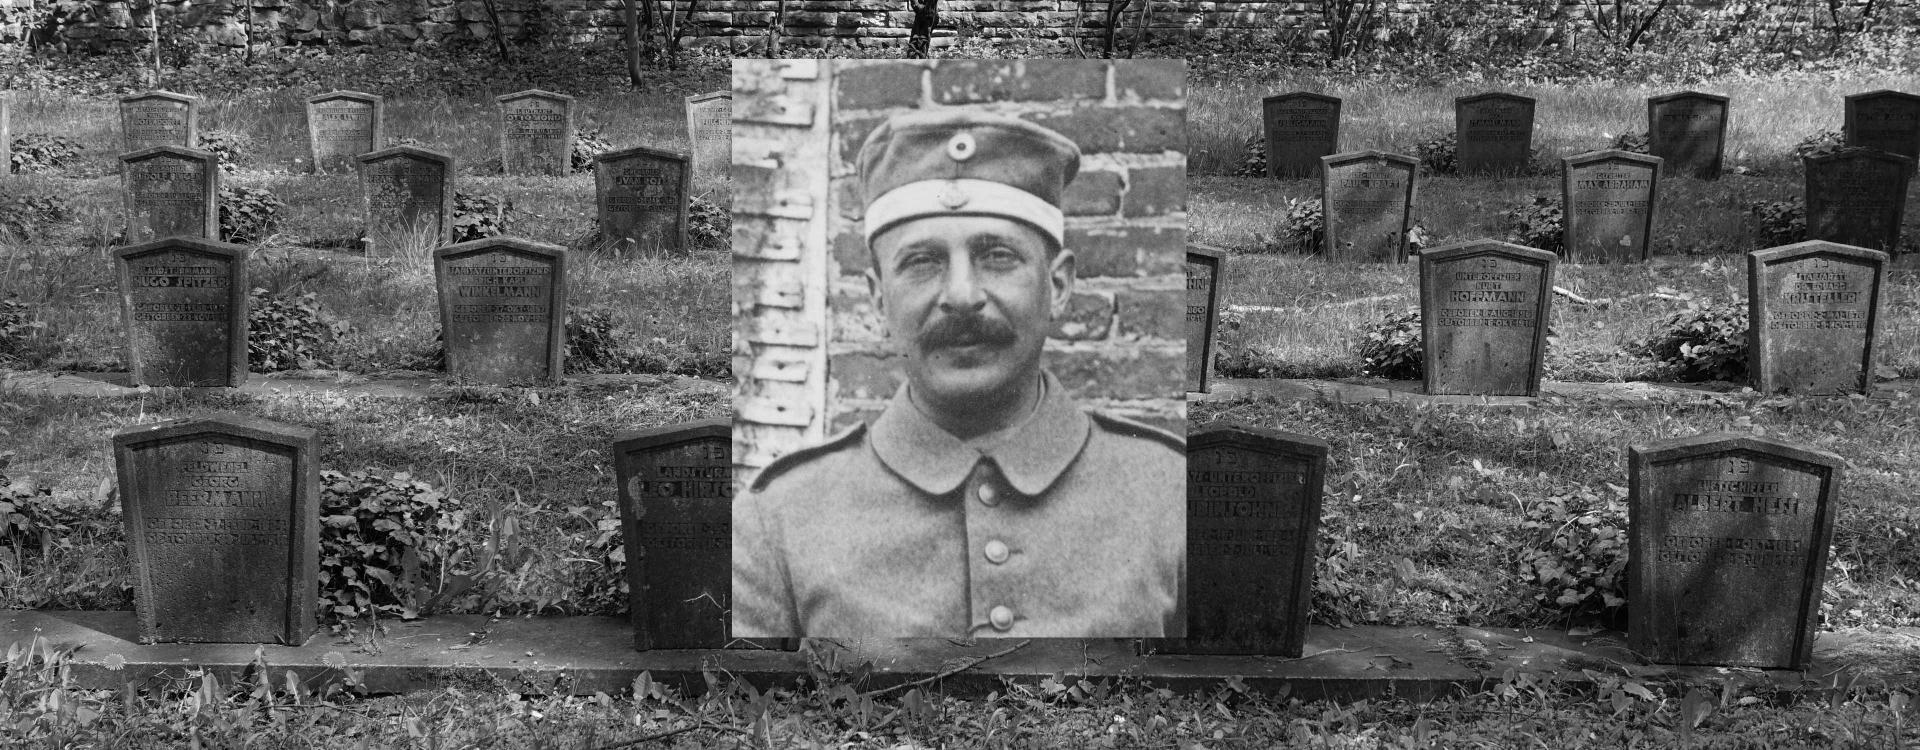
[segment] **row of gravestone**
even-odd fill
[[[1826,394],[1867,392],[1872,388],[1881,291],[1889,256],[1879,251],[1823,241],[1809,241],[1748,253],[1748,367],[1755,389],[1764,393]],[[1420,254],[1419,283],[1426,393],[1433,395],[1539,395],[1557,261],[1553,253],[1484,239],[1436,248]],[[1190,245],[1187,255],[1187,388],[1205,393],[1226,253],[1214,248]]]
[[[1721,173],[1729,108],[1728,97],[1689,91],[1648,98],[1648,152],[1663,159],[1665,173],[1715,180]],[[1461,174],[1516,174],[1524,171],[1531,156],[1536,100],[1523,96],[1498,92],[1459,97],[1455,101],[1456,164]],[[1309,91],[1272,95],[1261,100],[1269,177],[1281,178],[1309,178],[1322,169],[1321,158],[1338,152],[1342,99]],[[1845,97],[1843,135],[1845,145],[1883,151],[1912,159],[1920,158],[1920,96],[1885,89]]]
[[[1756,437],[1718,433],[1629,449],[1629,637],[1633,648],[1656,662],[1803,669],[1809,658],[1843,460],[1831,454]],[[133,568],[139,638],[144,642],[305,642],[316,626],[318,526],[316,431],[247,417],[217,416],[128,428],[114,437],[116,465]],[[1301,656],[1310,611],[1328,444],[1310,436],[1220,424],[1190,436],[1187,447],[1187,629],[1184,639],[1151,639],[1146,645],[1157,652]],[[712,649],[742,645],[729,636],[732,477],[730,427],[724,419],[620,435],[612,445],[627,560],[631,615],[637,649]]]
[[[596,155],[595,175],[599,233],[603,245],[630,251],[679,253],[687,248],[690,172],[684,155],[641,146]],[[455,160],[448,155],[407,145],[356,155],[359,167],[364,225],[371,253],[391,254],[396,247],[441,245],[451,241],[454,227]],[[127,241],[142,242],[173,236],[217,239],[220,171],[212,153],[168,144],[122,155]]]
[[[527,90],[497,97],[500,158],[506,175],[568,175],[575,134],[574,97],[541,90]],[[354,172],[359,156],[380,150],[384,142],[385,98],[376,95],[341,90],[320,94],[306,100],[306,114],[314,174]],[[120,99],[120,108],[124,151],[130,153],[160,146],[194,147],[198,146],[199,98],[167,91],[152,91]],[[691,159],[700,170],[723,169],[730,159],[731,93],[723,91],[689,96],[685,100],[687,135],[693,149]],[[0,131],[5,129],[6,118],[0,115]]]
[[[135,385],[238,387],[248,376],[248,290],[245,247],[198,238],[172,237],[115,250],[131,382]],[[562,378],[567,302],[567,253],[563,248],[507,238],[490,238],[441,247],[433,255],[447,373],[459,381],[490,384],[558,382]]]
[[[1614,149],[1563,158],[1562,199],[1566,255],[1573,262],[1645,262],[1652,257],[1653,229],[1656,221],[1663,159]],[[1406,262],[1419,161],[1411,157],[1374,151],[1321,156],[1324,255],[1334,261]],[[1846,149],[1804,159],[1807,237],[1893,252],[1899,243],[1908,186],[1915,169],[1915,159],[1872,149]]]

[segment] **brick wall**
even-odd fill
[[[540,40],[574,44],[620,38],[622,26],[621,0],[497,0],[501,29],[491,27],[482,0],[253,0],[250,11],[246,0],[158,0],[162,25],[191,29],[205,43],[218,46],[241,46],[250,31],[258,43],[329,42],[391,46],[420,46],[489,39],[497,32],[516,40]],[[1105,9],[1112,0],[943,0],[936,46],[962,34],[1051,40],[1070,35],[1097,39],[1105,34]],[[860,47],[902,45],[912,20],[903,0],[788,0],[783,33],[786,45],[802,47],[836,43]],[[1255,0],[1152,0],[1149,27],[1155,36],[1234,34],[1283,28],[1317,28],[1320,3]],[[776,0],[700,0],[689,18],[688,45],[718,45],[740,53],[763,45]],[[105,48],[140,43],[150,22],[145,3],[126,0],[83,0],[62,7],[74,7],[59,35],[75,48]],[[1802,0],[1764,0],[1774,13],[1757,16],[1773,26],[1799,28],[1826,22],[1826,4],[1810,5]],[[0,0],[0,43],[22,39],[30,9],[53,6],[62,0]],[[1404,20],[1460,11],[1469,0],[1391,0],[1384,5]],[[1518,18],[1533,18],[1541,28],[1557,24],[1554,11],[1530,0],[1507,0]],[[1560,0],[1561,17],[1577,21],[1592,12],[1587,0]],[[1704,10],[1726,8],[1725,0],[1684,0],[1674,5]],[[1841,7],[1856,12],[1869,0],[1840,0]],[[1121,20],[1125,30],[1135,27],[1131,10]],[[668,0],[684,13],[690,0]],[[1885,12],[1900,11],[1883,0],[1878,2]]]
[[[838,61],[835,66],[828,227],[832,250],[827,266],[830,289],[829,386],[825,416],[831,432],[875,416],[902,380],[863,276],[871,261],[857,222],[860,211],[855,158],[868,133],[891,116],[919,108],[969,106],[1019,116],[1073,138],[1083,151],[1081,172],[1063,197],[1067,247],[1076,254],[1078,277],[1067,317],[1057,322],[1043,361],[1082,402],[1184,432],[1184,242],[1186,225],[1184,64],[1177,61],[1046,60],[1042,61]]]

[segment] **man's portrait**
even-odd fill
[[[732,505],[732,637],[1177,637],[1185,634],[1184,259],[1184,68],[1171,61],[828,61],[796,72],[770,60],[736,62],[735,183],[736,462],[741,486]],[[811,140],[790,115],[752,124],[755,111],[792,113],[812,103]],[[790,332],[808,327],[822,333],[816,350]],[[799,199],[811,185],[827,198],[823,207]],[[803,223],[797,206],[819,208]]]

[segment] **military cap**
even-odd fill
[[[858,163],[865,212],[864,231],[869,242],[882,231],[907,220],[938,215],[1001,216],[1032,225],[1060,245],[1064,236],[1064,220],[1060,205],[1062,193],[1078,172],[1080,153],[1075,143],[1057,132],[1013,117],[980,111],[955,109],[915,112],[894,117],[872,132],[861,147]]]

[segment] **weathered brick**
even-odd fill
[[[1183,262],[1184,231],[1170,228],[1131,226],[1127,227],[1068,227],[1066,234],[1066,244],[1076,255],[1076,274],[1081,277],[1129,277],[1146,274],[1169,273]]]
[[[1114,317],[1115,301],[1106,294],[1086,292],[1074,292],[1069,299],[1066,313],[1054,321],[1054,327],[1050,334],[1051,338],[1062,340],[1077,341],[1102,340],[1109,335]]]
[[[1184,167],[1157,167],[1136,168],[1128,170],[1128,185],[1124,201],[1124,215],[1128,217],[1155,216],[1184,212],[1186,208],[1186,175]]]
[[[915,106],[921,103],[923,78],[926,73],[924,64],[916,62],[901,62],[864,65],[843,70],[836,75],[836,103],[840,108],[855,109],[903,107]]]
[[[834,258],[841,276],[855,276],[863,274],[872,266],[871,255],[857,224],[850,224],[841,231],[834,234],[830,241]]]
[[[840,285],[833,290],[829,298],[829,316],[833,323],[833,341],[844,343],[880,344],[886,337],[885,322],[876,307],[872,296],[863,283],[855,285]]]
[[[1184,351],[1174,347],[1127,347],[1095,350],[1049,351],[1045,357],[1048,366],[1077,397],[1127,399],[1168,398],[1182,395],[1184,387]]]
[[[846,398],[884,399],[890,397],[897,388],[902,379],[899,370],[900,364],[889,356],[863,352],[859,353],[839,353],[831,355],[829,361],[829,379],[832,384],[832,391],[837,397]]]
[[[1184,62],[1177,60],[1134,60],[1115,66],[1115,81],[1114,88],[1116,99],[1123,102],[1150,100],[1184,99],[1186,94],[1186,72]]]
[[[1082,171],[1067,187],[1062,197],[1062,210],[1069,216],[1108,216],[1116,214],[1120,208],[1123,180],[1120,174],[1106,170]]]
[[[1033,122],[1065,134],[1069,134],[1085,152],[1142,152],[1185,151],[1186,141],[1184,109],[1137,107],[1084,107],[1065,114],[1039,114],[1031,118]]]
[[[889,115],[882,114],[857,117],[835,115],[831,126],[834,140],[833,147],[834,162],[831,166],[835,173],[850,173],[857,170],[857,161],[860,150],[869,134],[887,120]],[[848,106],[843,101],[840,106],[844,108]]]
[[[1117,336],[1124,340],[1151,338],[1180,341],[1185,334],[1184,290],[1121,290],[1116,295]]]
[[[934,100],[944,104],[957,104],[1002,101],[1053,101],[1071,99],[1102,99],[1106,92],[1106,62],[1099,60],[945,60],[938,63],[932,70],[931,88]]]

